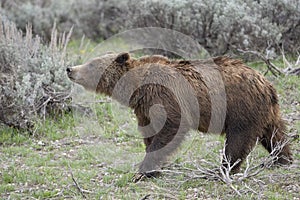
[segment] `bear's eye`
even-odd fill
[[[94,67],[94,64],[93,63],[89,63],[88,66],[89,70],[90,69]]]

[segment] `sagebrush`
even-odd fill
[[[11,19],[16,22],[18,26],[24,30],[26,22],[32,23],[34,32],[50,38],[50,31],[54,22],[56,21],[59,29],[65,31],[75,24],[75,35],[80,36],[84,34],[89,38],[96,40],[105,39],[115,34],[132,28],[141,27],[162,27],[176,30],[193,37],[213,55],[222,54],[230,52],[236,52],[237,49],[246,49],[265,51],[265,53],[276,56],[283,48],[287,54],[296,54],[300,47],[300,2],[295,0],[277,0],[273,1],[263,0],[220,0],[216,1],[204,0],[199,1],[191,0],[130,0],[118,1],[114,0],[108,1],[96,0],[92,1],[70,0],[63,1],[55,0],[50,1],[46,0],[28,0],[24,1],[3,1],[1,7],[1,11],[7,15]]]
[[[40,37],[33,35],[31,26],[27,24],[25,34],[16,28],[15,24],[9,21],[4,17],[0,16],[0,89],[1,93],[0,100],[0,122],[13,127],[27,129],[33,126],[34,118],[40,115],[45,116],[54,112],[59,112],[67,108],[67,105],[70,100],[69,96],[71,87],[70,82],[66,80],[65,72],[65,67],[71,64],[72,60],[68,58],[66,51],[66,46],[70,37],[71,31],[68,35],[64,34],[59,35],[54,27],[51,37],[51,42],[47,45],[43,44]]]

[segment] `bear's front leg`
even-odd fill
[[[162,129],[155,133],[153,128],[147,128],[148,131],[152,131],[152,133],[148,132],[144,132],[144,140],[146,147],[146,154],[143,161],[140,166],[138,173],[134,176],[133,181],[136,182],[145,177],[155,177],[160,173],[156,170],[160,170],[167,157],[177,148],[183,139],[185,134],[188,130],[187,126],[184,124],[180,118],[177,117],[172,119],[168,118],[167,119]],[[150,136],[146,138],[145,136]]]

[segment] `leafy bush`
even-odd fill
[[[39,36],[34,37],[32,33],[32,28],[27,25],[25,35],[17,29],[15,25],[0,15],[0,90],[1,94],[0,99],[0,122],[10,126],[27,129],[31,127],[34,119],[37,115],[45,116],[50,113],[64,110],[67,106],[69,100],[70,87],[70,83],[67,79],[65,73],[65,66],[71,63],[66,54],[66,46],[70,37],[71,31],[67,36],[63,33],[60,37],[54,27],[50,43],[47,45],[42,44]]]
[[[25,25],[28,21],[33,24],[33,29],[35,33],[46,35],[50,32],[53,22],[57,22],[59,30],[65,31],[75,24],[75,35],[80,36],[84,34],[88,37],[96,40],[101,38],[104,39],[124,30],[136,27],[155,26],[163,27],[173,29],[192,36],[213,55],[226,53],[230,51],[235,51],[240,48],[244,49],[267,50],[269,53],[284,47],[285,52],[293,54],[300,50],[300,2],[295,0],[276,0],[272,1],[264,0],[220,0],[216,1],[204,0],[199,1],[193,0],[126,0],[122,1],[112,0],[108,1],[100,0],[87,1],[75,0],[68,0],[64,1],[56,0],[25,0],[21,1],[2,1],[2,12],[9,16],[9,18],[16,22],[19,27],[25,30]]]

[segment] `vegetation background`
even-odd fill
[[[76,0],[0,0],[0,171],[0,196],[4,199],[191,199],[300,199],[299,170],[300,148],[299,140],[300,122],[300,55],[300,2],[296,0],[225,0],[210,1],[182,0],[123,0],[92,0],[88,1]],[[228,54],[246,60],[250,66],[265,74],[278,90],[283,115],[288,123],[288,134],[291,139],[295,162],[291,167],[264,169],[255,174],[250,169],[265,162],[268,155],[259,145],[249,157],[249,164],[245,163],[243,173],[223,179],[208,171],[219,166],[221,152],[224,141],[224,137],[191,132],[179,151],[171,160],[162,177],[135,183],[130,182],[138,164],[142,159],[144,150],[141,138],[137,130],[136,121],[132,112],[123,108],[116,109],[118,104],[108,98],[101,96],[92,96],[93,102],[82,104],[74,104],[74,88],[65,73],[65,68],[82,62],[83,58],[100,42],[120,32],[134,28],[152,26],[176,30],[192,37],[202,45],[212,56]],[[168,52],[160,52],[169,56]]]

